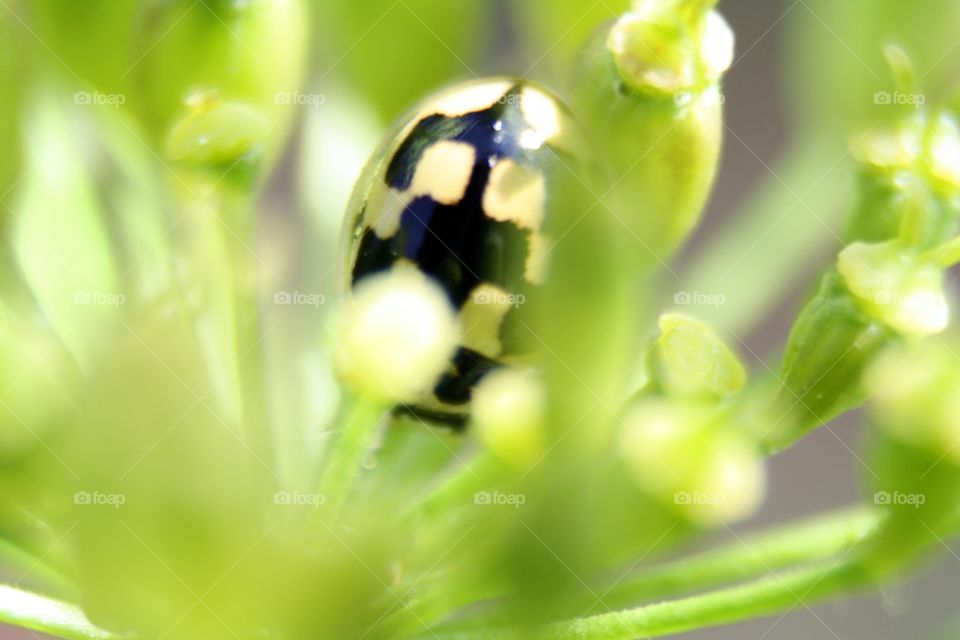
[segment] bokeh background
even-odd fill
[[[678,259],[674,278],[664,284],[663,304],[670,306],[672,295],[684,291],[720,296],[721,303],[695,311],[721,322],[755,372],[774,370],[793,317],[819,271],[836,253],[843,214],[853,199],[855,179],[849,144],[875,121],[828,110],[846,96],[826,93],[845,82],[890,82],[878,50],[867,56],[846,11],[830,9],[830,3],[844,4],[849,17],[871,9],[869,0],[723,0],[721,8],[737,35],[737,59],[726,80],[727,136],[718,183],[703,225]],[[499,73],[523,74],[548,82],[563,70],[563,53],[599,19],[613,15],[620,5],[585,0],[551,18],[552,4],[530,0],[491,0],[485,17],[478,21],[465,13],[457,40],[448,40],[406,7],[391,3],[385,20],[381,2],[351,13],[351,22],[337,23],[335,5],[318,0],[316,28],[302,104],[289,146],[264,193],[261,210],[262,252],[280,281],[321,291],[333,291],[336,271],[331,266],[339,221],[353,179],[388,121],[423,93],[425,84]],[[807,609],[801,606],[786,616],[683,636],[701,640],[921,639],[960,639],[960,622],[944,626],[956,614],[960,567],[960,547],[955,545],[905,583],[885,593]],[[734,540],[744,531],[857,501],[863,462],[857,457],[858,429],[855,416],[821,430],[770,462],[770,496],[760,516],[746,525],[716,534],[716,538]],[[923,15],[922,19],[953,20],[956,42],[944,37],[932,38],[918,65],[923,78],[944,95],[951,79],[960,87],[960,24],[955,3],[954,13]],[[733,219],[764,206],[772,207],[763,221],[740,232],[751,234],[746,256],[735,254],[726,273],[703,273],[706,256],[721,254]],[[390,47],[402,48],[424,42],[423,67],[396,65]],[[827,150],[801,161],[793,160],[828,134]],[[354,80],[383,99],[373,105],[361,102]],[[298,344],[294,336],[276,336],[275,350],[280,354]],[[17,640],[40,636],[0,627],[0,639]],[[380,50],[383,68],[364,77],[363,66],[377,63],[369,51]],[[331,410],[332,399],[313,399],[316,416]],[[300,405],[305,389],[285,388],[292,405]],[[527,35],[539,24],[545,34],[532,43]],[[45,37],[42,31],[29,33],[32,49]],[[749,277],[759,269],[766,271],[760,283]],[[85,46],[99,47],[94,30]],[[455,21],[457,1],[446,0]],[[927,1],[908,3],[922,13]],[[310,273],[328,274],[311,282]],[[0,0],[0,12],[12,10]]]

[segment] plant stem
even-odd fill
[[[644,569],[630,577],[621,577],[612,588],[610,582],[597,580],[590,591],[597,594],[605,607],[614,609],[633,606],[650,599],[662,599],[714,588],[768,575],[774,571],[798,566],[804,563],[822,562],[855,547],[881,520],[880,512],[856,507],[794,523],[745,537],[732,544],[709,550],[700,554]],[[428,605],[444,598],[449,602],[449,589],[436,594],[428,594],[424,599]],[[585,611],[590,611],[599,605],[597,596],[593,595],[584,602]],[[494,598],[497,594],[488,594],[487,598]]]
[[[434,633],[430,635],[437,640],[518,640],[522,638],[569,638],[577,640],[628,640],[659,637],[707,627],[734,623],[786,611],[838,593],[862,586],[869,582],[868,576],[856,561],[835,561],[800,570],[787,572],[745,584],[687,598],[654,604],[633,609],[562,622],[535,629],[512,629],[472,632]]]
[[[930,261],[943,268],[948,268],[952,267],[960,262],[960,236],[951,240],[929,252],[926,256]]]
[[[809,568],[777,575],[750,583],[688,598],[651,605],[621,612],[615,612],[550,626],[544,637],[568,636],[582,640],[628,640],[639,637],[657,637],[706,627],[733,623],[793,609],[819,599],[864,585],[870,580],[857,561],[825,563]]]
[[[0,566],[23,573],[21,580],[35,583],[53,591],[60,595],[73,595],[77,593],[77,587],[67,578],[58,571],[32,554],[11,541],[0,538]]]
[[[410,511],[429,514],[441,513],[446,510],[459,508],[472,503],[475,492],[489,486],[497,477],[497,472],[502,469],[497,460],[484,450],[462,467],[454,474],[445,479],[425,496],[410,506]]]
[[[112,634],[93,626],[78,607],[8,586],[0,585],[0,622],[43,633],[67,640],[100,640],[114,638]]]
[[[375,440],[378,430],[388,410],[381,405],[352,395],[347,395],[342,399],[341,418],[337,423],[340,427],[332,446],[327,453],[321,484],[322,491],[327,498],[333,514],[338,514],[346,501],[364,457]]]
[[[623,582],[603,595],[604,604],[614,607],[637,603],[651,598],[662,598],[714,587],[764,575],[774,571],[807,562],[819,561],[842,553],[858,543],[880,522],[880,514],[872,510],[854,508],[788,525],[739,540],[729,545],[649,569]]]

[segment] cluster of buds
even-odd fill
[[[661,334],[650,350],[647,363],[648,380],[628,411],[620,440],[624,461],[641,489],[683,518],[699,526],[712,526],[745,518],[759,507],[764,497],[765,468],[752,443],[732,418],[731,404],[743,388],[746,377],[743,366],[733,352],[705,325],[691,318],[669,313],[660,319]]]
[[[952,115],[945,111],[931,113],[918,109],[889,129],[866,135],[856,152],[861,166],[861,199],[856,205],[847,234],[848,245],[839,253],[835,269],[826,275],[819,291],[800,314],[789,340],[773,418],[777,425],[766,442],[770,450],[784,448],[806,432],[863,403],[869,395],[862,382],[866,370],[885,348],[899,341],[940,334],[949,324],[949,310],[944,285],[947,269],[960,260],[956,235],[960,209],[960,128]]]

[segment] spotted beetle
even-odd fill
[[[462,84],[433,97],[400,123],[370,161],[353,194],[345,226],[346,263],[345,286],[349,290],[364,278],[402,264],[415,266],[442,287],[461,319],[464,335],[449,367],[429,396],[404,409],[423,417],[450,424],[463,424],[474,385],[495,367],[529,361],[529,328],[523,320],[522,306],[530,301],[544,281],[550,244],[543,227],[553,180],[568,176],[582,140],[570,114],[555,96],[528,81],[500,78]]]

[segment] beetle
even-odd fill
[[[575,164],[580,141],[573,118],[557,97],[536,85],[520,79],[496,78],[460,84],[427,100],[394,128],[368,165],[354,190],[345,225],[345,286],[348,291],[366,277],[403,265],[412,265],[438,283],[460,316],[464,336],[447,370],[428,397],[403,408],[422,417],[449,424],[463,424],[473,388],[488,372],[500,366],[527,363],[533,353],[528,325],[523,321],[523,305],[530,303],[545,280],[550,241],[544,227],[552,184],[559,179],[570,179],[568,173]]]

